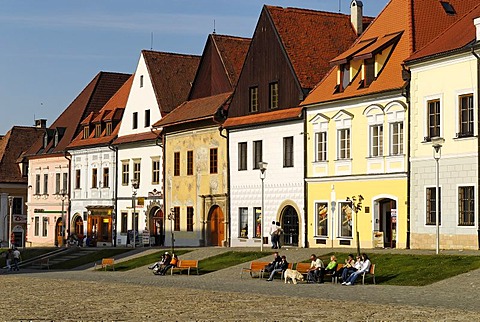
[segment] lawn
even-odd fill
[[[27,260],[50,252],[59,248],[49,247],[43,248],[37,247],[39,248],[35,247],[33,248],[29,248],[19,249],[21,252],[22,260]],[[3,247],[0,251],[1,256],[0,257],[0,267],[2,267],[6,265],[6,261],[4,257],[4,252],[8,251],[8,249]]]
[[[126,271],[140,267],[152,264],[160,260],[161,256],[166,250],[164,250],[136,258],[116,264],[115,265],[115,271]],[[188,253],[191,250],[186,249],[184,250],[175,250],[175,254],[181,259],[181,255]]]
[[[448,278],[480,268],[480,257],[476,256],[436,255],[381,254],[371,254],[370,259],[372,263],[376,264],[375,275],[377,284],[405,286],[422,286],[434,283],[444,279]],[[343,263],[348,254],[346,253],[330,253],[320,257],[326,266],[330,260],[330,255],[335,255],[339,263]]]
[[[229,251],[224,253],[204,259],[199,262],[199,268],[200,274],[205,274],[226,268],[261,258],[267,255],[263,252],[255,251],[243,252],[233,251]]]

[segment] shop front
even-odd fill
[[[87,223],[87,229],[86,246],[95,247],[108,247],[112,246],[112,220],[113,206],[91,206],[87,208],[88,212]]]

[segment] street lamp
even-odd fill
[[[66,190],[62,190],[60,191],[61,201],[61,207],[62,229],[62,233],[61,231],[63,246],[67,245],[66,244],[65,236],[66,236],[65,232],[66,228],[66,223],[64,213],[64,203],[65,201],[68,197]]]
[[[139,187],[139,182],[137,178],[133,178],[131,181],[132,187],[132,195],[133,213],[132,217],[133,237],[133,246],[131,247],[135,248],[136,240],[136,229],[135,225],[136,221],[136,200],[137,190]]]
[[[13,248],[12,247],[12,228],[13,210],[13,196],[8,196],[9,212],[9,226],[8,233],[9,245],[9,249]]]
[[[262,184],[262,203],[261,210],[262,208],[261,217],[261,244],[261,250],[263,253],[263,249],[264,223],[264,216],[265,212],[264,203],[264,180],[266,176],[266,172],[268,163],[266,162],[260,161],[258,164],[260,172],[260,177]]]
[[[435,200],[436,204],[435,208],[436,218],[436,254],[439,255],[439,247],[440,243],[439,238],[439,216],[440,212],[439,193],[439,161],[441,157],[441,150],[442,144],[446,141],[441,137],[432,137],[431,141],[433,149],[433,156],[436,162],[436,195]]]
[[[172,255],[174,252],[174,244],[175,240],[174,235],[174,228],[175,212],[173,206],[171,209],[170,207],[170,212],[168,216],[168,218],[171,222],[171,233],[172,251]]]

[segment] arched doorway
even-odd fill
[[[165,235],[164,222],[164,214],[161,208],[157,207],[155,207],[150,211],[149,222],[149,226],[150,236],[154,238],[156,247],[157,246],[163,246],[164,244]]]
[[[287,206],[282,210],[281,221],[281,225],[284,232],[282,240],[282,245],[298,246],[299,240],[299,218],[297,213],[295,209],[291,206]]]
[[[396,248],[396,232],[397,212],[396,201],[392,199],[388,198],[383,198],[385,199],[380,199],[375,202],[375,224],[374,229],[376,232],[380,232],[383,237],[383,247]]]
[[[55,233],[56,231],[55,237],[56,235],[55,244],[57,246],[62,246],[64,245],[63,234],[63,222],[61,217],[57,219],[56,224]]]
[[[219,206],[213,206],[210,211],[208,222],[208,227],[209,245],[214,246],[222,246],[225,239],[224,216],[223,212]]]

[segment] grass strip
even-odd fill
[[[205,274],[210,273],[215,271],[223,269],[243,263],[258,259],[266,256],[266,252],[252,251],[241,252],[237,251],[229,251],[215,256],[209,257],[199,261],[199,274]]]
[[[160,260],[161,256],[165,253],[165,249],[148,255],[134,258],[117,264],[115,264],[115,271],[126,271],[147,265],[151,265]],[[186,249],[179,250],[175,250],[175,253],[181,261],[181,255],[185,254],[191,251],[191,250]]]

